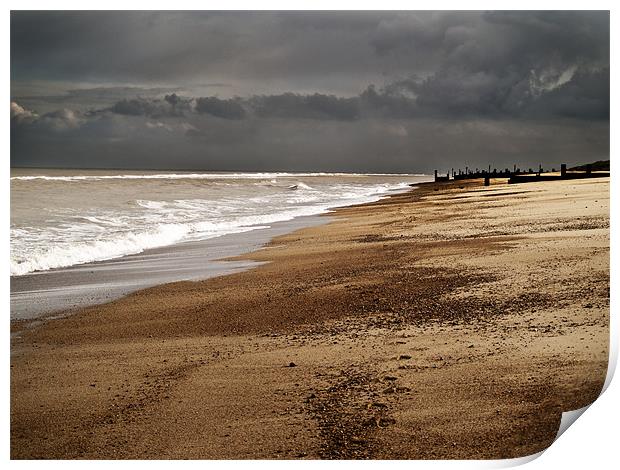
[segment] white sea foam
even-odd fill
[[[79,181],[123,180],[124,179],[132,180],[149,179],[211,179],[215,180],[220,179],[263,179],[267,180],[276,178],[289,177],[323,177],[328,176],[335,177],[394,176],[426,176],[422,174],[380,173],[370,173],[366,174],[358,173],[332,173],[318,172],[300,173],[273,172],[269,173],[178,173],[150,174],[128,174],[106,175],[83,175],[61,176],[35,175],[13,176],[10,180],[19,180],[26,181],[33,180],[62,181],[66,182]]]
[[[334,173],[325,179],[317,177],[326,174],[308,173],[313,179],[305,182],[300,179],[304,174],[273,173],[229,174],[215,174],[215,178],[242,180],[223,186],[217,182],[195,183],[186,180],[196,178],[197,174],[133,175],[107,175],[94,177],[90,175],[11,177],[20,180],[20,186],[12,189],[11,238],[11,275],[16,276],[38,271],[115,258],[185,241],[204,239],[264,228],[276,222],[290,220],[297,217],[324,213],[335,207],[375,201],[391,191],[405,189],[412,178],[392,177],[381,183],[379,178],[367,183],[362,177],[350,181],[349,176],[334,180]],[[100,187],[46,184],[46,178],[57,182],[93,179],[119,179],[112,190],[106,185]],[[156,180],[138,188],[132,182],[135,178]],[[45,191],[45,198],[40,198],[41,184]],[[214,174],[199,174],[208,178],[214,178]],[[256,179],[266,183],[257,186]]]
[[[139,233],[127,232],[117,237],[111,237],[107,239],[61,246],[52,246],[38,250],[38,253],[33,253],[30,259],[15,263],[11,259],[11,275],[19,275],[31,272],[69,266],[82,263],[116,258],[121,256],[140,252],[146,249],[167,245],[181,240],[187,233],[187,226],[170,224],[166,226],[159,226],[154,231]]]

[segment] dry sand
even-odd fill
[[[248,257],[269,263],[249,271],[199,282],[181,282],[151,288],[43,325],[14,321],[11,366],[11,458],[506,458],[530,455],[551,445],[563,411],[584,407],[598,396],[606,375],[609,334],[609,178],[602,179],[507,185],[499,181],[485,189],[479,181],[439,185],[430,184],[380,202],[337,210],[335,222],[281,236]]]

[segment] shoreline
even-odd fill
[[[606,375],[609,310],[609,180],[481,187],[476,181],[445,185],[421,184],[417,189],[372,203],[335,209],[328,224],[298,230],[272,239],[263,249],[234,258],[267,263],[251,270],[196,282],[177,282],[141,290],[107,304],[93,306],[23,333],[11,346],[11,457],[18,458],[508,458],[528,455],[546,448],[553,440],[561,411],[583,407],[597,397]]]
[[[323,216],[330,216],[339,208],[351,206],[336,206],[324,212],[271,223],[266,227],[199,240],[183,241],[114,258],[29,273],[10,277],[11,322],[39,320],[71,314],[81,308],[110,302],[142,289],[174,282],[204,280],[249,269],[259,264],[240,258],[244,254],[261,249],[275,237],[304,228],[329,223]],[[381,200],[411,190],[411,188],[402,190],[391,190],[380,196]]]
[[[115,258],[37,272],[11,277],[11,321],[37,320],[56,315],[66,315],[85,307],[106,303],[143,289],[173,282],[202,280],[250,269],[259,264],[250,261],[234,260],[233,258],[260,249],[274,237],[303,228],[327,223],[317,215],[297,217],[291,220],[276,222],[265,228],[229,234],[203,240],[181,242]]]

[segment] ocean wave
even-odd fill
[[[11,258],[10,275],[22,275],[35,271],[39,271],[70,266],[82,263],[112,259],[131,254],[140,253],[146,249],[164,246],[180,241],[188,232],[188,227],[176,224],[169,224],[158,228],[150,232],[138,233],[129,232],[106,240],[96,240],[92,242],[73,244],[69,246],[52,246],[47,249],[41,249],[36,253],[31,254],[28,260]]]
[[[289,186],[288,185],[288,189],[295,190],[301,189],[310,190],[314,190],[314,188],[302,182],[298,182],[294,184]]]
[[[9,179],[17,181],[29,181],[36,180],[69,182],[74,181],[128,180],[171,179],[257,179],[273,180],[277,178],[294,177],[292,178],[313,177],[358,177],[371,176],[375,177],[388,176],[392,177],[397,176],[407,177],[428,176],[423,174],[389,173],[325,173],[321,172],[301,173],[273,172],[275,173],[174,173],[152,174],[131,174],[109,175],[84,175],[62,176],[36,175],[13,176]]]
[[[290,191],[283,186],[262,189],[257,193],[252,184],[246,184],[243,192],[233,188],[221,194],[220,189],[210,193],[214,199],[204,198],[164,200],[138,199],[123,201],[120,209],[108,209],[89,206],[87,210],[76,208],[64,208],[57,212],[55,224],[45,219],[41,225],[11,226],[11,276],[17,276],[34,272],[111,259],[185,241],[204,239],[265,228],[274,223],[328,212],[333,208],[378,200],[392,190],[401,190],[408,187],[408,183],[362,184],[317,184],[315,188],[297,180],[297,191]],[[94,201],[104,199],[109,192],[103,193],[92,192]]]
[[[186,240],[195,240],[213,238],[220,236],[266,228],[272,223],[291,220],[297,217],[325,212],[327,207],[314,207],[308,206],[269,214],[241,216],[233,218],[227,221],[217,222],[207,221],[182,224],[159,224],[155,230],[138,233],[133,231],[118,233],[107,238],[84,243],[74,243],[63,246],[55,246],[41,249],[34,253],[30,253],[28,259],[23,259],[18,255],[11,259],[10,274],[15,277],[33,272],[65,267],[97,261],[109,260],[128,255],[140,253],[146,250],[169,245]],[[17,231],[12,231],[12,235],[17,235]]]

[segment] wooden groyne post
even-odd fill
[[[449,172],[445,175],[447,176],[439,176],[438,174],[438,170],[434,170],[434,181],[437,182],[442,182],[449,181],[450,179],[450,174]]]

